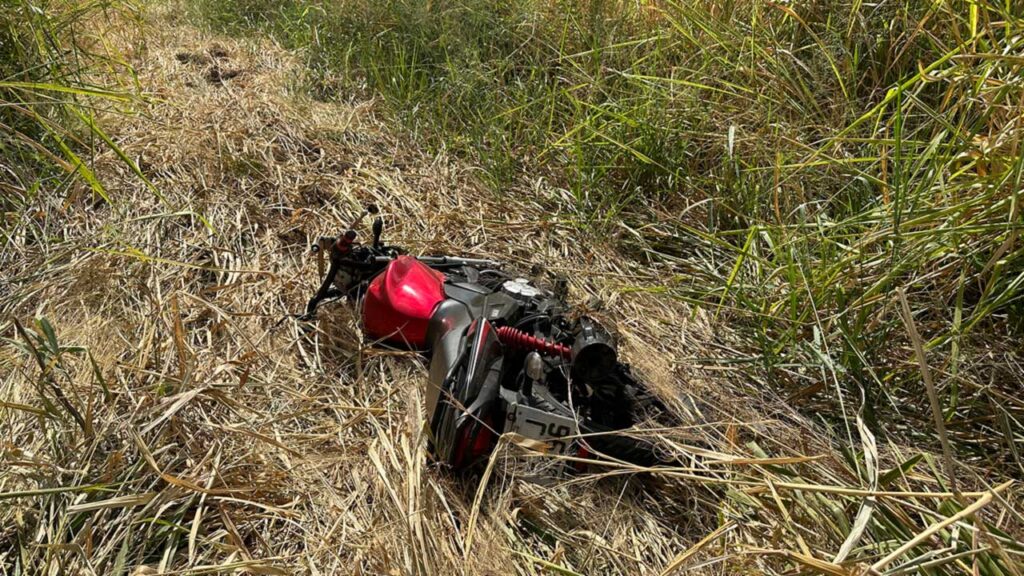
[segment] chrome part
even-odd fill
[[[525,373],[528,378],[533,381],[540,381],[544,379],[545,375],[545,365],[543,360],[539,353],[535,351],[531,351],[525,358]]]

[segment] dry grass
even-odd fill
[[[956,467],[958,494],[952,494],[933,457],[903,446],[878,445],[863,425],[855,451],[771,393],[746,383],[739,372],[699,368],[693,357],[730,355],[729,332],[679,301],[632,289],[658,283],[657,271],[616,254],[613,243],[593,236],[531,199],[543,195],[525,186],[498,197],[476,184],[473,169],[442,156],[425,156],[377,124],[372,101],[349,105],[317,103],[302,96],[302,66],[275,44],[208,37],[179,20],[173,7],[153,11],[146,49],[131,56],[151,101],[140,115],[107,117],[104,126],[167,198],[159,201],[111,151],[94,161],[112,204],[90,203],[88,189],[73,202],[40,194],[11,227],[0,261],[0,574],[304,573],[338,574],[618,574],[854,574],[869,569],[900,574],[904,562],[931,563],[933,573],[1022,573],[1024,527],[1019,489],[961,464]],[[422,406],[423,364],[413,356],[363,345],[353,318],[342,302],[324,308],[318,329],[308,335],[293,317],[315,287],[315,265],[306,257],[311,238],[336,231],[356,208],[369,200],[386,208],[389,239],[411,247],[499,258],[527,271],[536,262],[574,277],[573,298],[581,304],[598,295],[635,368],[673,407],[671,420],[647,425],[662,445],[692,462],[691,466],[653,475],[615,465],[569,476],[544,473],[555,462],[511,444],[498,451],[486,490],[478,494],[477,478],[456,478],[426,463]]]

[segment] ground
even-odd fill
[[[114,203],[93,202],[87,189],[67,203],[56,200],[35,216],[49,243],[23,242],[19,258],[8,261],[14,303],[5,311],[25,324],[0,357],[4,435],[0,449],[12,468],[0,473],[1,513],[0,568],[31,567],[38,573],[129,574],[230,572],[335,574],[680,573],[732,574],[773,572],[788,564],[832,574],[855,573],[896,546],[870,552],[869,537],[851,539],[862,561],[844,564],[836,557],[871,489],[923,493],[877,496],[891,523],[906,527],[905,541],[949,513],[950,489],[899,465],[910,461],[912,451],[889,445],[880,454],[866,428],[851,430],[862,452],[845,455],[834,449],[828,426],[801,415],[782,399],[721,367],[702,366],[700,358],[729,347],[730,335],[706,312],[658,295],[659,270],[618,253],[611,239],[596,238],[568,214],[551,214],[542,200],[560,193],[542,180],[498,195],[476,181],[473,167],[442,154],[426,154],[381,123],[372,100],[325,103],[309,98],[299,57],[265,39],[229,40],[194,28],[174,7],[154,11],[145,47],[130,54],[149,103],[134,116],[106,118],[109,133],[148,175],[159,195],[141,183],[111,151],[96,160]],[[665,448],[691,459],[693,465],[657,475],[611,466],[569,476],[546,473],[551,460],[514,444],[501,447],[487,476],[455,477],[427,462],[422,401],[425,367],[417,356],[364,344],[353,316],[343,301],[325,306],[313,331],[296,318],[319,279],[308,249],[317,236],[336,233],[368,201],[383,208],[388,240],[412,249],[500,259],[525,272],[535,265],[571,277],[571,298],[613,326],[628,362],[671,408],[665,422],[644,424]],[[1018,521],[1011,489],[996,499],[1007,527]],[[966,504],[984,498],[973,478],[963,480]],[[966,524],[957,538],[990,538]],[[55,409],[35,409],[42,395]]]

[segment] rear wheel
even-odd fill
[[[646,440],[629,436],[620,429],[611,428],[592,421],[582,421],[580,425],[580,432],[583,436],[583,441],[589,451],[599,455],[603,455],[639,466],[648,467],[668,463],[658,456],[654,444]]]

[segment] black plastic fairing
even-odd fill
[[[489,421],[494,422],[493,411],[498,400],[503,362],[502,348],[495,329],[486,319],[476,319],[471,326],[466,369],[461,380],[454,383],[455,389],[452,394],[458,401],[456,415],[452,432],[455,438],[459,438],[465,430],[470,438],[476,438],[485,432],[481,429]],[[472,465],[473,454],[454,453],[449,455],[449,462],[458,467]]]
[[[429,375],[429,384],[426,396],[426,402],[428,422],[434,423],[436,414],[442,394],[451,390],[444,390],[449,383],[445,381],[455,376],[455,369],[464,357],[464,338],[467,330],[472,322],[472,317],[466,305],[456,300],[448,299],[441,302],[435,310],[428,324],[427,339],[431,352]]]
[[[447,305],[461,335],[456,346],[452,331],[438,336],[431,362],[431,389],[428,398],[435,454],[439,460],[458,466],[465,463],[464,455],[458,454],[460,433],[464,428],[477,429],[486,418],[497,398],[501,373],[501,346],[494,329],[488,321],[478,318],[471,319],[468,328],[462,328],[468,315],[457,310],[466,310],[460,303]],[[437,331],[444,328],[446,315],[442,309],[437,312]]]

